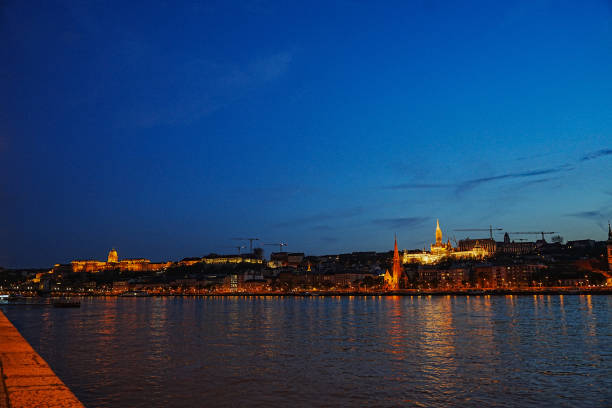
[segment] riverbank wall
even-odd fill
[[[0,408],[62,407],[73,408],[82,408],[83,405],[66,385],[62,382],[39,354],[35,351],[0,310]]]

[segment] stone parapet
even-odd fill
[[[61,381],[44,360],[30,345],[0,310],[0,408],[61,407],[75,408],[84,406],[66,385]]]

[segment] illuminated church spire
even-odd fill
[[[395,271],[395,268],[396,262],[399,266],[399,255],[397,243],[397,239],[395,236],[394,246],[393,265]]]
[[[398,249],[397,242],[397,237],[395,237],[394,247],[393,262],[392,272],[393,280],[393,289],[399,289],[399,284],[401,276],[401,267]]]
[[[440,228],[439,221],[437,218],[436,236],[436,245],[439,246],[442,244],[442,232]]]
[[[391,290],[398,290],[401,277],[402,271],[399,254],[397,243],[397,237],[395,237],[393,259],[393,263],[392,268],[390,273],[387,269],[384,278],[384,280],[387,288]]]

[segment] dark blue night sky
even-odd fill
[[[234,252],[234,236],[257,236],[264,242],[288,241],[288,250],[315,254],[391,249],[395,232],[401,248],[416,248],[432,242],[437,217],[444,232],[462,238],[453,228],[499,226],[510,231],[538,230],[557,231],[567,239],[606,239],[607,221],[612,215],[612,8],[608,1],[440,2],[266,2],[167,3],[159,6],[125,4],[133,2],[7,1],[0,3],[0,198],[2,204],[0,266],[46,266],[75,259],[104,259],[110,247],[117,247],[120,258],[145,257],[154,260],[176,260],[188,256]]]

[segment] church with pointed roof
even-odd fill
[[[440,228],[439,221],[437,218],[436,223],[436,232],[435,234],[436,238],[436,243],[431,245],[431,254],[445,254],[453,250],[449,238],[447,243],[443,243],[443,236]]]
[[[469,250],[462,251],[457,248],[453,248],[449,239],[444,244],[442,231],[440,225],[439,220],[436,220],[435,243],[430,245],[430,251],[423,250],[422,252],[410,252],[404,250],[402,259],[402,263],[435,264],[449,258],[454,259],[483,259],[490,255],[489,251],[481,246],[477,241],[473,248]]]
[[[397,242],[397,237],[395,237],[394,248],[393,261],[391,273],[387,270],[384,276],[385,287],[389,290],[398,290],[400,287],[400,282],[402,278],[402,268],[398,249]]]

